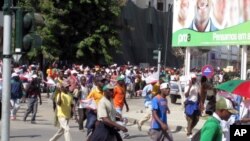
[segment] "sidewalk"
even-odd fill
[[[172,104],[169,102],[170,114],[168,114],[168,123],[172,131],[184,131],[184,130],[187,125],[187,124],[184,112],[183,106],[178,103],[180,101],[177,101],[177,104]],[[137,119],[138,121],[143,115],[144,117],[144,110],[145,112],[144,105],[143,106],[144,99],[142,98],[138,98],[134,99],[127,99],[130,111],[128,112],[123,112],[124,117],[127,117],[130,124],[135,124]],[[194,130],[196,130],[200,129],[203,125],[205,121],[204,118],[200,118],[200,119]],[[147,130],[150,128],[150,124],[151,120],[148,121],[143,124],[142,129],[143,130]],[[167,100],[169,101],[171,100]]]

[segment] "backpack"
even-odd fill
[[[21,98],[22,96],[22,87],[21,84],[22,86],[21,82],[17,81],[13,81],[11,84],[11,98]]]

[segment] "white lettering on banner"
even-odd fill
[[[233,40],[237,40],[237,34],[221,34],[213,33],[213,40],[222,41]]]
[[[191,35],[189,34],[179,34],[178,39],[178,44],[182,43],[183,42],[189,42],[191,38]]]
[[[239,34],[238,35],[238,40],[246,40],[247,38],[247,34],[245,33],[241,33]]]
[[[250,33],[240,33],[236,34],[238,33],[233,33],[223,34],[213,33],[213,40],[218,41],[238,41],[236,40],[241,41],[246,40],[250,40]]]
[[[236,129],[234,135],[235,136],[245,136],[243,135],[247,133],[247,130],[245,129]]]

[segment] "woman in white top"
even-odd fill
[[[84,103],[83,104],[83,99],[84,101],[87,97],[89,92],[89,90],[86,84],[86,77],[82,76],[80,79],[80,92],[78,96],[78,110],[79,118],[78,122],[79,126],[79,130],[83,130],[83,123],[86,118],[86,107]]]

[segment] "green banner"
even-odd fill
[[[213,46],[232,45],[250,45],[250,21],[244,23],[217,31],[211,32],[199,32],[189,29],[181,29],[173,33],[172,42],[172,46],[175,47],[190,47],[205,46],[209,47]]]

